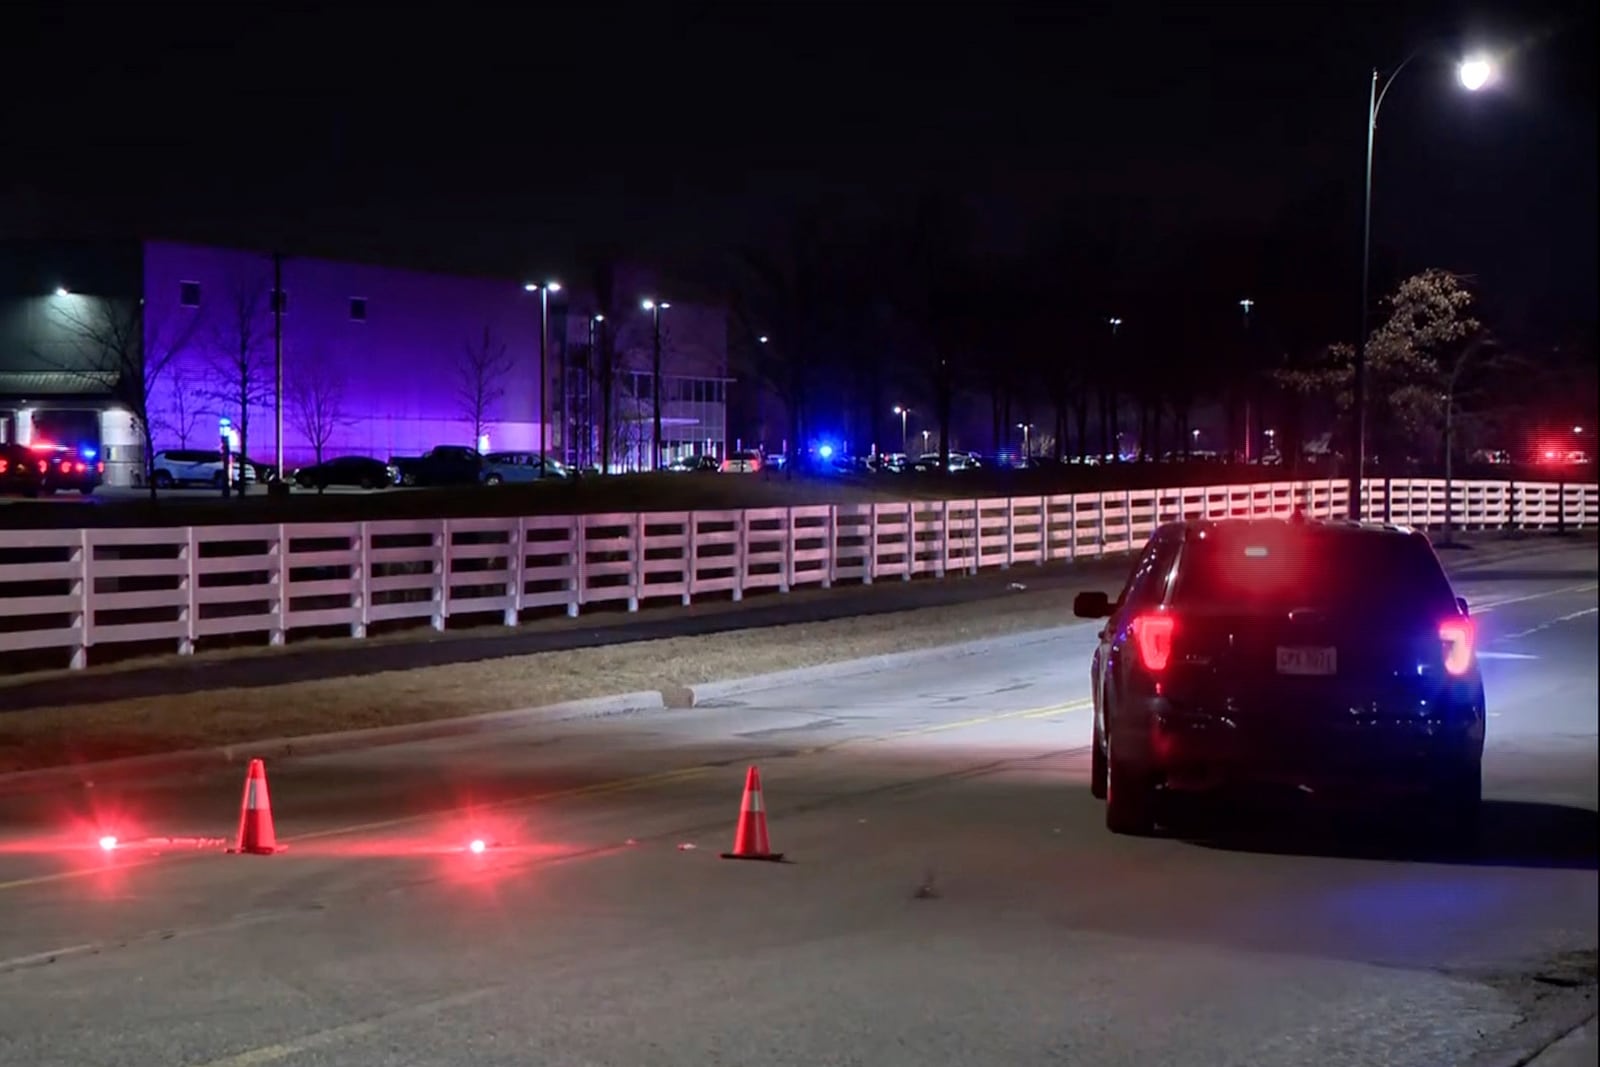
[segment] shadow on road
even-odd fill
[[[1215,805],[1189,809],[1174,819],[1173,836],[1203,848],[1252,853],[1538,869],[1600,870],[1600,813],[1589,809],[1530,802],[1486,800],[1483,807],[1481,831],[1475,844],[1451,844],[1421,819],[1410,824],[1392,814],[1342,815],[1306,810],[1288,812]]]

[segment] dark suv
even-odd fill
[[[1357,796],[1375,791],[1419,794],[1446,829],[1464,839],[1474,833],[1480,804],[1486,699],[1474,649],[1475,626],[1422,533],[1392,526],[1299,520],[1288,521],[1197,521],[1161,526],[1147,544],[1115,604],[1103,593],[1080,593],[1073,604],[1077,617],[1108,619],[1091,664],[1095,712],[1091,789],[1107,802],[1106,825],[1117,833],[1147,833],[1156,826],[1159,799],[1172,794],[1236,785],[1286,786],[1303,793]]]

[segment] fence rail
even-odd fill
[[[343,631],[360,639],[371,627],[410,623],[443,630],[450,618],[472,617],[516,626],[525,614],[563,610],[572,617],[595,604],[690,601],[704,596],[887,581],[1090,558],[1134,549],[1162,522],[1182,518],[1287,516],[1298,504],[1313,518],[1345,514],[1349,490],[1344,480],[1317,481],[963,500],[821,505],[734,510],[136,529],[0,531],[0,653],[58,650],[73,668],[87,667],[92,647],[161,643],[184,655],[210,639],[258,637],[279,645],[294,631]],[[1464,481],[1453,485],[1451,515],[1463,530],[1593,528],[1600,520],[1600,487],[1536,482]],[[1371,481],[1363,486],[1365,516],[1428,529],[1445,521],[1445,485],[1440,479]]]

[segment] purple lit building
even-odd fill
[[[256,461],[274,460],[276,354],[282,341],[284,464],[290,468],[312,461],[321,443],[323,455],[415,455],[437,444],[470,444],[486,450],[538,450],[541,298],[516,279],[461,277],[290,256],[278,263],[267,253],[148,241],[107,247],[34,246],[11,254],[0,278],[0,438],[94,437],[108,459],[108,481],[137,482],[145,462],[136,419],[106,380],[114,368],[95,352],[83,324],[109,318],[109,309],[143,298],[142,329],[154,372],[145,402],[157,448],[215,448],[222,418],[231,421]],[[602,452],[601,427],[610,421],[612,469],[649,466],[652,422],[652,318],[639,299],[661,291],[643,272],[618,278],[617,299],[626,306],[597,326],[593,301],[579,289],[551,293],[548,305],[549,451],[572,463],[599,466]],[[727,317],[722,308],[674,301],[662,314],[662,438],[666,457],[726,451]],[[606,421],[590,346],[597,329],[609,330],[616,353],[610,419]]]

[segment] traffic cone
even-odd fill
[[[723,859],[735,859],[781,861],[784,854],[771,852],[759,769],[753,765],[748,769],[734,845],[731,852],[721,854]]]
[[[231,851],[238,853],[269,855],[279,850],[275,836],[265,769],[263,760],[257,758],[250,761],[245,783],[236,845]]]

